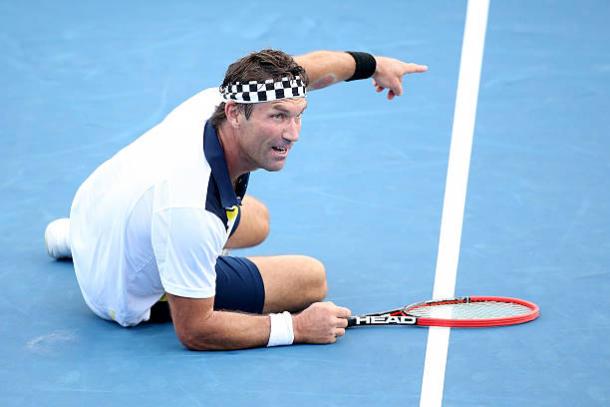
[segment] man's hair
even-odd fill
[[[223,87],[236,82],[246,83],[249,81],[257,81],[262,82],[268,79],[279,80],[285,77],[292,79],[297,76],[301,77],[305,86],[308,86],[308,78],[304,68],[297,64],[291,56],[279,50],[266,49],[258,52],[254,52],[246,56],[231,64],[228,68],[221,86]],[[216,109],[210,119],[212,125],[217,128],[227,119],[224,110],[225,104],[223,101]],[[237,107],[243,111],[248,120],[255,105],[237,103]]]

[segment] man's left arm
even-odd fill
[[[327,51],[316,51],[293,58],[296,62],[304,68],[309,78],[309,89],[314,90],[323,88],[352,78],[357,69],[356,58],[347,52]],[[405,62],[392,58],[380,56],[374,56],[376,67],[372,75],[373,85],[378,93],[388,88],[387,98],[390,100],[403,94],[402,82],[403,76],[407,74],[427,72],[428,66]]]

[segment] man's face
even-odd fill
[[[249,119],[246,119],[244,114],[240,112],[240,123],[238,141],[240,148],[240,158],[246,161],[252,169],[262,168],[271,171],[277,171],[283,168],[289,152],[293,144],[298,140],[301,127],[301,116],[307,105],[305,98],[293,98],[264,103],[256,104]]]

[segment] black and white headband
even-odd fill
[[[248,104],[253,103],[268,102],[282,99],[302,97],[306,97],[306,87],[299,75],[292,78],[285,77],[280,80],[276,81],[272,79],[265,80],[264,82],[250,81],[247,83],[242,83],[238,82],[219,88],[221,95],[225,101],[231,100],[240,103]]]

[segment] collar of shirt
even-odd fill
[[[204,154],[211,168],[212,174],[218,187],[222,206],[225,208],[230,208],[236,205],[240,205],[247,188],[250,173],[244,174],[238,177],[234,190],[229,174],[223,148],[218,137],[217,131],[211,123],[207,120],[204,131]]]

